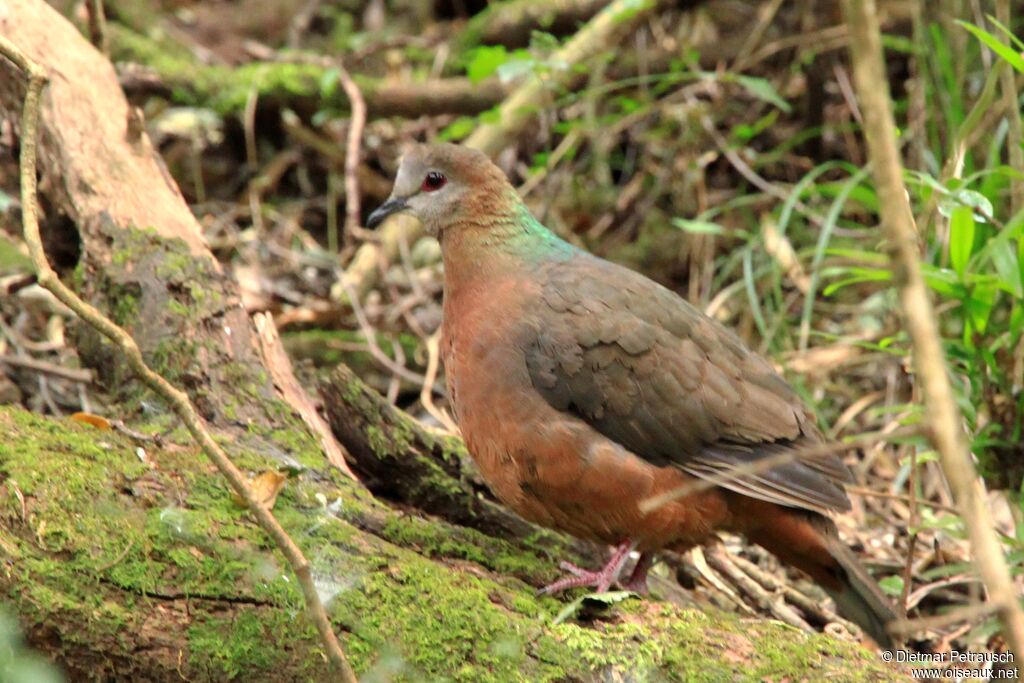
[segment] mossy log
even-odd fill
[[[118,434],[64,420],[45,419],[16,409],[0,409],[0,592],[18,616],[30,644],[51,656],[73,680],[318,681],[330,679],[314,630],[301,619],[302,599],[283,561],[245,511],[234,504],[226,485],[193,447],[144,448]],[[368,680],[433,681],[643,681],[801,680],[882,681],[894,678],[877,657],[852,644],[805,634],[776,622],[680,608],[654,600],[627,600],[596,614],[554,623],[564,603],[535,595],[535,587],[552,576],[553,563],[531,547],[383,505],[350,480],[328,470],[308,471],[286,483],[274,511],[311,560],[332,618],[356,670]],[[239,452],[239,464],[255,472],[273,464],[261,455]]]
[[[261,103],[287,107],[306,117],[320,110],[348,111],[349,104],[343,89],[335,88],[328,91],[321,86],[330,69],[328,65],[279,61],[256,61],[237,66],[201,64],[184,48],[167,39],[154,39],[112,22],[109,26],[112,54],[116,60],[140,64],[154,71],[156,78],[132,79],[140,91],[156,91],[178,103],[209,108],[223,115],[240,115],[253,92],[257,94]],[[361,76],[356,74],[354,78],[366,102],[368,115],[372,117],[399,116],[409,117],[444,114],[478,114],[499,104],[507,94],[507,87],[495,78],[476,84],[465,78],[432,79],[419,82],[398,82]]]

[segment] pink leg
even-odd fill
[[[605,592],[617,581],[625,563],[635,544],[628,539],[615,548],[610,559],[602,569],[596,572],[583,569],[569,562],[561,562],[560,567],[571,574],[541,589],[541,594],[554,594],[568,589],[580,587],[594,587],[595,592],[601,593]]]
[[[641,554],[629,578],[624,586],[625,589],[642,595],[648,595],[647,576],[655,557],[653,552],[646,552]]]

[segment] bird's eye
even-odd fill
[[[440,189],[446,184],[447,178],[442,173],[435,171],[430,171],[425,176],[421,186],[421,190],[427,192],[432,192]]]

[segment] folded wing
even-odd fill
[[[750,462],[822,441],[821,436],[799,398],[763,359],[744,348],[733,334],[670,291],[632,271],[581,253],[571,260],[545,264],[537,274],[543,284],[541,307],[530,320],[525,352],[532,384],[550,405],[587,422],[604,435],[658,466],[672,465],[700,478],[718,477]],[[722,486],[746,495],[779,504],[821,512],[850,509],[842,484],[850,479],[849,471],[835,455],[794,461],[751,475],[730,477]]]

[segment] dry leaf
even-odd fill
[[[80,423],[90,425],[101,430],[108,431],[113,428],[111,422],[100,416],[94,414],[82,412],[76,412],[70,416],[70,419]]]
[[[278,495],[288,478],[285,474],[277,471],[269,470],[260,473],[250,480],[249,484],[258,500],[269,509],[273,508]],[[247,507],[245,500],[236,493],[232,493],[234,502],[241,507]]]

